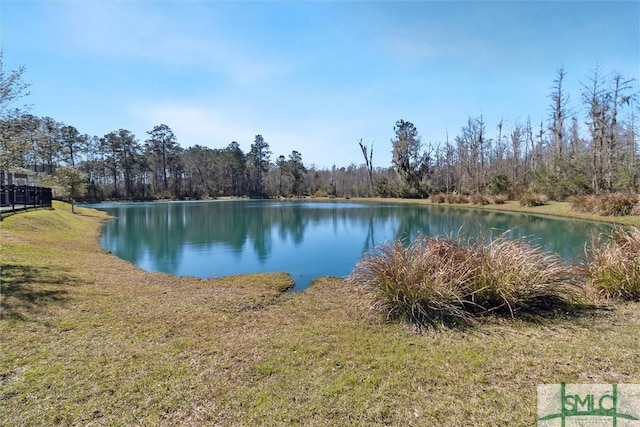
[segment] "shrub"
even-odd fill
[[[639,211],[639,203],[637,194],[627,193],[613,193],[611,194],[601,195],[597,196],[593,195],[586,195],[571,197],[570,201],[572,209],[577,212],[588,213],[592,213],[603,216],[622,216],[631,215],[635,212]]]
[[[614,193],[606,195],[600,196],[597,199],[597,214],[604,216],[623,216],[630,215],[638,200],[638,196],[631,193]]]
[[[374,184],[374,193],[379,197],[384,197],[382,198],[391,197],[400,197],[401,194],[399,188],[398,184],[392,183],[385,177],[376,177]]]
[[[479,205],[487,205],[491,203],[491,201],[486,197],[482,195],[476,194],[469,196],[469,201],[474,204]]]
[[[528,192],[527,188],[524,185],[520,184],[513,184],[506,195],[508,200],[519,200],[522,195]]]
[[[490,195],[494,195],[498,194],[505,193],[510,189],[511,185],[509,178],[505,174],[502,174],[491,177],[487,183],[487,190]]]
[[[568,203],[569,202],[573,211],[583,213],[594,213],[596,209],[596,197],[592,195],[581,195],[579,196],[574,196],[568,199]]]
[[[438,194],[433,194],[430,196],[432,200],[432,202],[437,203],[444,203],[446,200],[446,196],[441,193],[436,193]]]
[[[521,206],[534,207],[544,205],[547,201],[546,197],[540,194],[531,192],[527,192],[520,197],[518,201]]]
[[[563,200],[572,195],[589,193],[592,190],[590,184],[584,175],[571,172],[567,165],[560,166],[561,171],[555,172],[544,168],[535,175],[533,187],[536,191],[546,195],[548,199],[558,201]]]
[[[631,300],[640,300],[640,230],[636,228],[625,229],[617,226],[610,235],[592,239],[591,250],[586,253],[587,262],[585,266],[587,276],[591,285],[599,295],[605,298]]]
[[[448,194],[445,196],[446,200],[447,203],[452,204],[461,204],[468,203],[468,201],[467,197],[461,194],[460,194],[454,193],[456,194]]]
[[[473,322],[477,317],[491,312],[514,315],[519,312],[532,312],[549,309],[579,300],[583,291],[578,275],[565,266],[558,255],[531,246],[523,240],[508,240],[502,237],[485,244],[481,239],[471,242],[450,238],[419,237],[406,247],[399,240],[383,245],[373,254],[365,256],[354,268],[347,280],[364,287],[372,297],[371,309],[391,319],[403,319],[420,326],[442,323],[452,324]]]
[[[493,197],[493,203],[496,204],[505,204],[507,200],[507,196],[503,195],[497,195]]]

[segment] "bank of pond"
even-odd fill
[[[635,228],[620,229],[609,224],[520,213],[512,213],[447,206],[339,201],[220,200],[193,202],[117,203],[92,205],[115,217],[103,226],[101,245],[112,253],[146,270],[206,278],[241,274],[281,271],[289,273],[295,282],[294,291],[304,290],[316,277],[327,276],[347,277],[356,282],[358,277],[371,289],[386,290],[389,299],[407,301],[408,313],[400,314],[422,323],[425,317],[420,300],[425,293],[447,294],[451,301],[465,301],[453,306],[442,303],[457,310],[463,307],[462,318],[468,318],[468,312],[515,311],[549,306],[549,302],[571,303],[585,301],[577,290],[598,274],[604,281],[625,283],[603,285],[596,293],[610,297],[637,298],[640,278],[638,234]],[[391,258],[377,286],[371,277],[363,279],[362,273],[384,254]],[[588,269],[597,261],[603,266],[615,251],[617,261],[609,260],[608,268]],[[435,284],[433,277],[465,285],[454,291],[451,283]],[[623,241],[624,250],[612,246]],[[517,292],[527,292],[530,300]],[[443,321],[437,315],[430,320]]]
[[[145,270],[206,278],[240,274],[279,271],[289,272],[296,284],[295,290],[304,290],[317,276],[346,276],[363,256],[383,243],[401,240],[407,244],[418,236],[456,237],[487,240],[504,235],[511,239],[521,238],[546,250],[558,253],[568,264],[577,261],[583,256],[585,247],[592,237],[611,231],[612,225],[591,222],[547,217],[528,214],[475,210],[448,206],[334,201],[327,202],[252,200],[226,200],[220,201],[186,202],[120,203],[92,205],[116,218],[103,226],[101,244],[105,249]]]

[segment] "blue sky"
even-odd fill
[[[374,147],[374,166],[390,166],[393,126],[399,118],[415,123],[424,144],[437,144],[455,137],[468,118],[483,115],[489,136],[497,135],[496,126],[502,117],[507,128],[517,121],[538,123],[549,115],[549,96],[557,70],[564,66],[571,110],[584,122],[584,110],[580,101],[581,82],[587,82],[596,64],[605,74],[615,70],[635,79],[640,78],[640,1],[566,1],[562,2],[476,1],[272,1],[35,1],[1,0],[0,5],[0,39],[7,68],[26,67],[26,80],[32,83],[29,101],[33,115],[49,116],[78,128],[80,132],[100,136],[123,127],[133,132],[142,143],[148,131],[161,122],[171,126],[183,148],[197,144],[220,149],[235,140],[247,152],[257,133],[263,135],[275,157],[299,150],[305,163],[325,167],[364,163],[357,142],[361,139]]]

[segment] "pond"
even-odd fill
[[[396,239],[411,239],[418,235],[441,236],[496,236],[506,232],[509,238],[524,238],[545,249],[557,252],[568,262],[576,262],[584,252],[584,247],[592,235],[611,230],[609,225],[584,221],[432,205],[393,204],[337,201],[333,202],[253,200],[218,200],[214,201],[98,204],[92,206],[118,218],[105,224],[101,240],[102,247],[146,270],[205,278],[250,273],[283,271],[289,273],[296,283],[294,290],[304,290],[314,278],[327,275],[347,276],[360,258],[380,244]]]

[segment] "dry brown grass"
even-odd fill
[[[637,215],[638,211],[639,199],[637,194],[629,193],[611,193],[613,194],[595,195],[584,195],[572,197],[569,201],[574,211],[582,213],[593,213],[602,216],[620,216]]]
[[[512,317],[519,313],[539,315],[550,311],[567,309],[571,304],[583,303],[585,299],[583,280],[578,271],[565,265],[557,254],[544,251],[521,240],[510,240],[503,237],[496,238],[487,243],[480,239],[469,241],[459,238],[419,237],[406,246],[399,240],[380,246],[375,253],[365,256],[354,268],[347,280],[354,285],[360,285],[370,293],[372,301],[371,310],[391,319],[404,319],[418,326],[445,324],[469,323],[488,313],[508,314]]]
[[[480,206],[488,205],[492,203],[492,199],[483,195],[478,194],[474,194],[474,195],[469,196],[469,202],[475,205],[482,205]]]
[[[586,255],[586,263],[584,267],[591,284],[599,296],[609,299],[609,298],[627,300],[640,300],[640,229],[634,227],[628,228],[617,227],[609,236],[601,236],[592,240],[591,248]]]
[[[511,240],[501,236],[484,245],[478,242],[474,246],[476,259],[479,264],[478,274],[471,298],[478,307],[490,312],[496,311],[510,314],[512,316],[520,312],[531,314],[544,314],[549,311],[569,309],[572,304],[581,304],[586,302],[583,279],[575,268],[566,265],[558,254],[543,250],[539,247],[529,244],[524,239]]]
[[[456,193],[438,193],[430,195],[429,200],[434,203],[460,204],[469,203],[469,199],[467,196]]]
[[[548,201],[547,197],[541,194],[531,192],[527,192],[522,194],[518,199],[519,204],[524,207],[534,207],[541,206],[545,205]]]
[[[493,197],[493,203],[495,204],[502,205],[506,203],[508,199],[508,197],[504,195],[496,195],[494,196]]]
[[[84,425],[240,426],[271,425],[325,426],[330,425],[499,425],[520,426],[536,424],[536,384],[566,382],[609,383],[640,383],[640,317],[637,303],[616,304],[607,310],[586,311],[579,317],[561,316],[536,322],[491,317],[473,328],[419,334],[403,325],[369,318],[359,308],[365,299],[363,292],[339,279],[324,278],[315,282],[305,293],[282,293],[291,281],[285,274],[231,277],[209,281],[144,272],[102,251],[97,243],[98,226],[104,215],[87,209],[73,216],[60,204],[55,210],[14,215],[0,225],[0,264],[12,267],[2,272],[2,301],[0,369],[0,424],[6,426]]]
[[[372,312],[381,314],[390,319],[403,319],[419,326],[443,323],[452,324],[474,320],[464,305],[469,304],[469,291],[476,273],[476,265],[473,261],[473,250],[454,239],[419,237],[406,246],[400,240],[381,245],[375,253],[365,256],[354,268],[347,280],[351,284],[362,287],[370,293]]]

